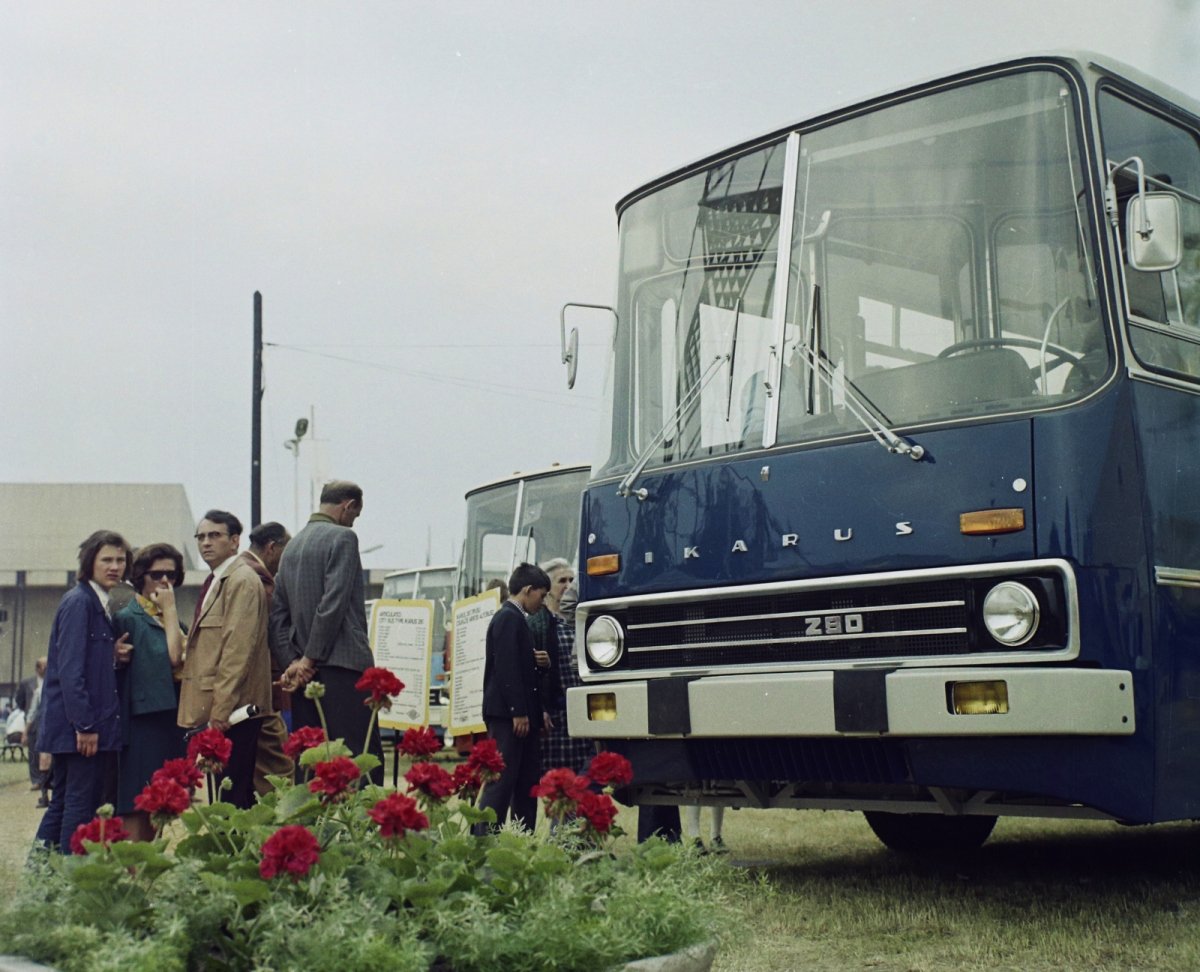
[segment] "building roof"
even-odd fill
[[[73,571],[77,569],[79,544],[96,529],[112,529],[123,535],[133,548],[155,542],[170,542],[182,552],[187,570],[203,569],[193,539],[195,522],[185,490],[182,484],[143,484],[85,483],[59,484],[29,483],[0,483],[0,571]]]

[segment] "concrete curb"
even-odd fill
[[[55,972],[52,968],[31,961],[22,957],[14,956],[0,955],[0,972]]]
[[[710,972],[716,953],[716,943],[701,943],[675,953],[633,961],[622,966],[614,972]]]

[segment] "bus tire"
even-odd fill
[[[950,816],[932,813],[905,814],[876,811],[864,811],[864,815],[871,829],[883,844],[892,850],[904,853],[943,854],[963,853],[978,849],[989,837],[997,821],[997,816]]]

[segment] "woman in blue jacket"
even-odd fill
[[[127,654],[126,636],[117,639],[107,612],[109,592],[128,576],[130,546],[114,531],[96,531],[81,544],[76,586],[62,598],[52,625],[40,712],[39,749],[53,754],[52,797],[35,837],[46,847],[68,853],[70,839],[77,827],[91,820],[100,801],[104,784],[105,758],[101,755],[120,749],[119,705],[115,667],[119,657]]]
[[[134,808],[134,800],[165,761],[186,755],[183,731],[177,725],[178,689],[174,674],[183,664],[184,633],[177,612],[173,589],[184,581],[183,554],[169,543],[157,543],[140,548],[133,556],[131,584],[137,595],[114,616],[118,631],[128,635],[133,649],[129,665],[118,673],[121,700],[122,740],[117,781],[116,812],[124,818],[126,828],[134,840],[151,840],[155,833],[147,814]]]

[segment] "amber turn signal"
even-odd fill
[[[586,569],[588,576],[604,576],[619,572],[619,554],[609,554],[587,558]]]
[[[980,535],[999,534],[1022,531],[1025,527],[1025,516],[1023,508],[1001,508],[996,509],[973,511],[960,514],[960,532],[965,535]]]

